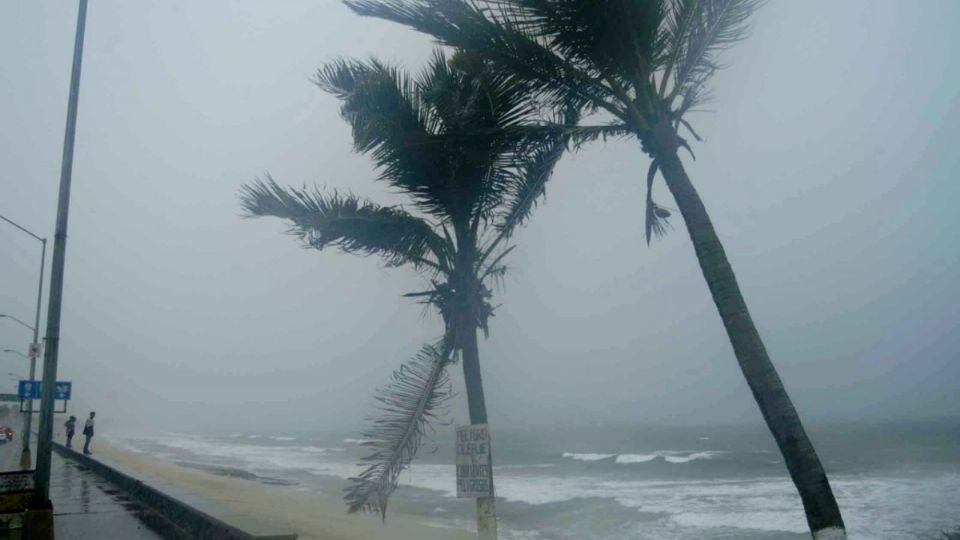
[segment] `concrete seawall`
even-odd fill
[[[54,449],[64,458],[72,460],[101,476],[139,501],[174,523],[197,540],[296,540],[297,534],[287,531],[277,530],[238,514],[232,514],[216,507],[215,503],[201,500],[188,494],[177,493],[175,489],[165,486],[161,483],[139,478],[128,472],[121,471],[118,466],[106,463],[102,460],[69,449],[55,442]]]

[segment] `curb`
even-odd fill
[[[71,450],[58,443],[54,443],[53,448],[63,457],[74,461],[86,467],[114,484],[182,529],[189,531],[192,537],[197,540],[297,540],[298,534],[287,531],[258,531],[223,520],[186,503],[171,495],[117,469],[89,456]]]

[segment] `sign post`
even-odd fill
[[[18,392],[17,397],[21,402],[21,410],[23,401],[30,403],[35,399],[42,399],[43,391],[43,386],[41,381],[31,380],[20,380],[18,386]],[[54,387],[54,401],[64,401],[64,407],[62,411],[53,411],[60,413],[65,413],[67,409],[66,402],[70,400],[72,396],[72,382],[68,381],[56,381]],[[20,412],[32,412],[32,408],[29,410]]]
[[[492,483],[489,430],[487,424],[475,424],[466,426],[456,426],[456,450],[457,498],[480,498],[492,496]]]

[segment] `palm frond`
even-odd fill
[[[668,83],[676,68],[686,56],[689,43],[689,36],[694,24],[700,5],[699,0],[672,0],[669,4],[664,21],[664,26],[661,36],[661,41],[664,70],[660,82],[659,95],[666,98]]]
[[[402,471],[409,466],[421,445],[423,438],[438,415],[438,410],[452,393],[446,371],[452,352],[452,339],[447,339],[438,347],[426,344],[413,359],[396,370],[387,386],[379,390],[376,399],[380,404],[380,413],[362,433],[371,452],[362,459],[367,468],[357,476],[349,479],[350,484],[344,492],[349,512],[366,511],[379,512],[384,521],[389,497],[396,488]]]
[[[674,88],[668,102],[676,95],[684,95],[684,107],[688,108],[703,102],[705,95],[702,88],[715,71],[721,67],[718,58],[719,53],[745,38],[749,30],[749,18],[765,0],[688,0],[673,2],[674,15],[669,19],[681,21],[672,47],[678,57],[674,65]]]
[[[509,237],[516,228],[529,218],[537,204],[538,200],[545,196],[547,183],[552,176],[555,167],[576,133],[585,133],[576,125],[579,120],[578,110],[569,106],[563,116],[563,123],[546,126],[541,141],[519,165],[515,180],[508,186],[505,209],[502,213],[497,227],[504,236]]]
[[[667,219],[670,215],[669,211],[661,207],[654,202],[652,198],[653,183],[658,169],[658,164],[657,160],[653,160],[649,168],[647,176],[647,187],[645,221],[645,235],[648,246],[652,236],[660,238],[666,234],[666,228],[670,226]]]
[[[361,153],[369,153],[379,169],[379,178],[400,190],[410,194],[419,208],[435,216],[444,216],[452,210],[451,196],[445,182],[453,173],[448,155],[435,136],[439,130],[436,115],[422,99],[421,82],[413,80],[399,69],[374,60],[363,62],[348,60],[335,60],[319,69],[314,81],[320,88],[342,100],[341,115],[351,126],[355,149]]]
[[[522,165],[522,172],[516,176],[515,181],[510,186],[509,200],[497,226],[504,235],[509,237],[515,229],[530,217],[539,200],[545,196],[546,190],[546,184],[551,177],[556,164],[566,149],[566,140],[557,140],[535,152],[527,162]]]
[[[297,189],[281,187],[269,176],[264,180],[258,180],[241,188],[240,199],[246,217],[277,217],[290,222],[289,232],[299,238],[310,247],[318,249],[334,246],[348,253],[381,256],[390,267],[409,264],[419,267],[429,267],[437,271],[446,270],[452,246],[446,246],[446,241],[435,232],[429,223],[397,207],[385,207],[349,194],[344,195],[336,192],[324,193],[317,189]]]
[[[623,112],[610,106],[611,90],[597,83],[597,74],[582,69],[551,49],[549,41],[524,30],[525,23],[515,19],[493,1],[435,0],[344,0],[345,4],[357,14],[393,21],[434,37],[438,42],[459,49],[473,52],[492,62],[494,66],[524,81],[531,92],[535,92],[551,106],[564,104],[574,100],[579,107],[591,110],[602,108],[619,117]]]
[[[580,0],[486,0],[486,4],[496,6],[504,19],[529,35],[540,38],[561,54],[566,61],[599,78],[613,76],[628,84],[637,84],[637,74],[641,72],[650,73],[659,53],[657,48],[659,30],[664,11],[663,0],[607,0],[588,2]]]
[[[579,126],[568,128],[564,131],[570,136],[570,141],[574,148],[579,150],[584,145],[590,142],[601,140],[605,142],[609,139],[619,139],[636,136],[635,131],[630,126],[623,124],[618,123],[607,125]]]

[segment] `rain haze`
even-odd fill
[[[73,381],[75,415],[96,409],[103,429],[128,433],[332,430],[358,434],[391,372],[444,330],[439,315],[404,295],[430,285],[409,268],[388,268],[378,259],[303,248],[279,219],[243,219],[238,196],[240,186],[269,174],[282,185],[336,188],[392,205],[410,201],[380,182],[370,157],[353,152],[350,127],[339,115],[339,102],[310,81],[319,67],[335,57],[381,58],[418,73],[436,46],[430,38],[399,25],[357,16],[334,0],[205,2],[97,0],[90,5],[84,54],[65,273],[59,379]],[[726,67],[712,79],[712,104],[689,118],[704,139],[683,162],[707,206],[768,350],[801,416],[813,433],[830,422],[940,420],[955,424],[960,415],[960,182],[960,3],[945,1],[822,2],[769,2],[755,14],[750,36],[722,57]],[[701,274],[681,217],[675,212],[666,237],[645,244],[643,206],[648,159],[634,138],[593,143],[563,156],[531,221],[517,232],[507,277],[495,291],[489,337],[478,342],[491,426],[764,425]],[[52,240],[76,9],[58,1],[5,1],[0,13],[0,213]],[[37,242],[6,227],[0,234],[0,311],[32,322],[40,251]],[[0,348],[26,349],[31,337],[25,329],[0,320]],[[460,367],[452,370],[457,397],[448,405],[452,422],[468,421]],[[25,361],[5,354],[3,372],[25,373]],[[676,203],[661,182],[654,194],[671,211]]]

